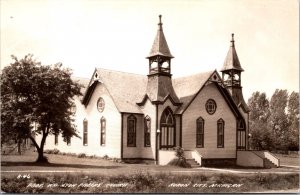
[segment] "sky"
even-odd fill
[[[286,89],[290,92],[295,91],[299,92],[299,5],[298,0],[191,0],[187,1],[179,0],[140,0],[125,0],[121,1],[97,0],[0,0],[1,56],[1,69],[12,62],[11,55],[16,55],[19,59],[30,53],[43,64],[53,64],[59,62],[73,70],[74,76],[90,78],[96,66],[97,67],[146,75],[148,71],[148,62],[146,57],[149,53],[157,31],[158,15],[162,15],[164,33],[171,52],[175,57],[172,61],[172,70],[173,78],[185,76],[201,72],[221,69],[230,46],[231,33],[235,33],[235,46],[242,67],[245,71],[241,74],[244,97],[246,102],[254,91],[266,92],[269,99],[276,89]]]

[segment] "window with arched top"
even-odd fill
[[[135,116],[134,115],[130,115],[129,117],[128,115],[127,122],[127,146],[130,147],[136,147],[136,120],[137,120]]]
[[[83,145],[87,145],[88,143],[88,123],[87,119],[84,119],[83,122]]]
[[[203,148],[204,146],[204,119],[201,117],[199,117],[196,121],[196,147]]]
[[[150,147],[151,145],[150,137],[151,133],[151,118],[148,116],[147,115],[144,119],[144,146],[146,147]]]
[[[168,107],[167,107],[162,114],[160,122],[160,126],[161,130],[160,135],[160,148],[173,148],[175,145],[175,121],[172,110]]]
[[[219,119],[217,122],[217,147],[220,148],[224,148],[224,127],[225,123],[223,119]]]
[[[161,119],[161,124],[168,125],[172,126],[174,123],[173,115],[171,110],[168,108],[163,112]]]
[[[245,150],[246,148],[246,127],[245,122],[243,118],[241,118],[237,120],[237,149],[240,150]]]
[[[106,141],[106,121],[105,117],[102,117],[100,121],[101,126],[100,139],[100,145],[103,146],[105,145]]]

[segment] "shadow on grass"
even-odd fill
[[[49,163],[45,163],[27,162],[12,162],[2,161],[1,164],[1,166],[5,167],[16,166],[28,166],[45,167],[57,167],[72,168],[83,168],[100,169],[115,169],[121,167],[119,166],[103,166],[91,165],[73,164],[67,164]]]

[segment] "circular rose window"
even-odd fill
[[[103,98],[101,97],[100,97],[97,102],[97,108],[99,112],[103,112],[103,111],[105,107],[105,103]]]
[[[212,99],[208,99],[210,100],[207,100],[205,107],[206,107],[206,111],[211,115],[215,113],[216,109],[217,106],[215,101]]]

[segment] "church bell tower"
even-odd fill
[[[174,58],[171,53],[168,46],[163,30],[162,25],[161,15],[159,15],[159,20],[157,33],[155,38],[149,55],[145,58],[149,60],[149,68],[147,88],[146,94],[152,103],[159,104],[163,104],[167,98],[171,98],[170,99],[174,105],[181,105],[180,101],[176,94],[172,85],[171,63],[171,59]]]
[[[161,15],[159,15],[159,19],[157,35],[156,36],[151,50],[149,56],[148,54],[147,59],[149,59],[149,75],[158,74],[166,75],[167,76],[171,76],[171,59],[174,58],[171,54],[166,40],[164,35],[162,26]]]
[[[228,52],[222,69],[221,68],[222,75],[222,79],[226,88],[228,89],[235,102],[237,106],[243,105],[244,110],[247,111],[248,107],[244,100],[242,92],[241,77],[241,73],[244,71],[240,64],[237,53],[235,47],[234,34],[232,34],[231,44]]]

